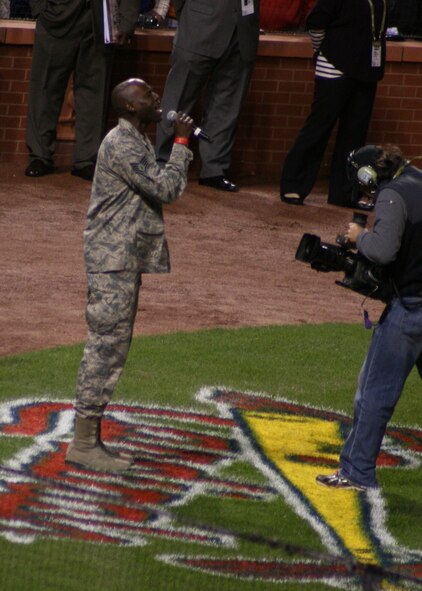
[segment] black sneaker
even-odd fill
[[[347,478],[341,476],[339,472],[335,472],[334,474],[328,475],[318,475],[316,478],[317,483],[331,488],[344,489],[348,490],[355,489],[353,490],[363,491],[367,490],[367,487],[353,482]]]

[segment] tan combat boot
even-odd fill
[[[76,464],[88,468],[100,471],[111,472],[118,472],[128,470],[133,463],[133,459],[129,457],[124,457],[107,449],[107,448],[101,440],[100,433],[101,417],[97,417],[83,418],[76,416],[75,421],[75,427],[73,440],[68,447],[66,455],[66,462]]]

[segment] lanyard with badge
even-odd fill
[[[242,16],[246,16],[254,14],[255,10],[254,4],[254,0],[241,0],[242,12]]]
[[[370,8],[371,14],[372,45],[372,54],[371,63],[372,67],[381,67],[382,59],[382,50],[381,37],[384,31],[386,22],[387,9],[386,0],[383,0],[383,14],[379,32],[377,36],[375,22],[375,12],[374,5],[372,0],[368,0]]]

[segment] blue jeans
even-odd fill
[[[355,482],[370,487],[377,486],[375,470],[376,461],[387,425],[394,411],[409,373],[416,364],[421,374],[422,364],[422,306],[406,309],[396,297],[389,306],[375,329],[367,355],[359,376],[359,381],[354,403],[354,415],[352,428],[340,455],[340,473]],[[421,298],[408,298],[403,298],[404,304],[409,307],[421,302]]]

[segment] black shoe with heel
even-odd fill
[[[285,194],[281,194],[280,197],[281,201],[288,204],[299,205],[303,205],[304,203],[304,198],[299,195],[300,194],[294,193],[289,193]]]

